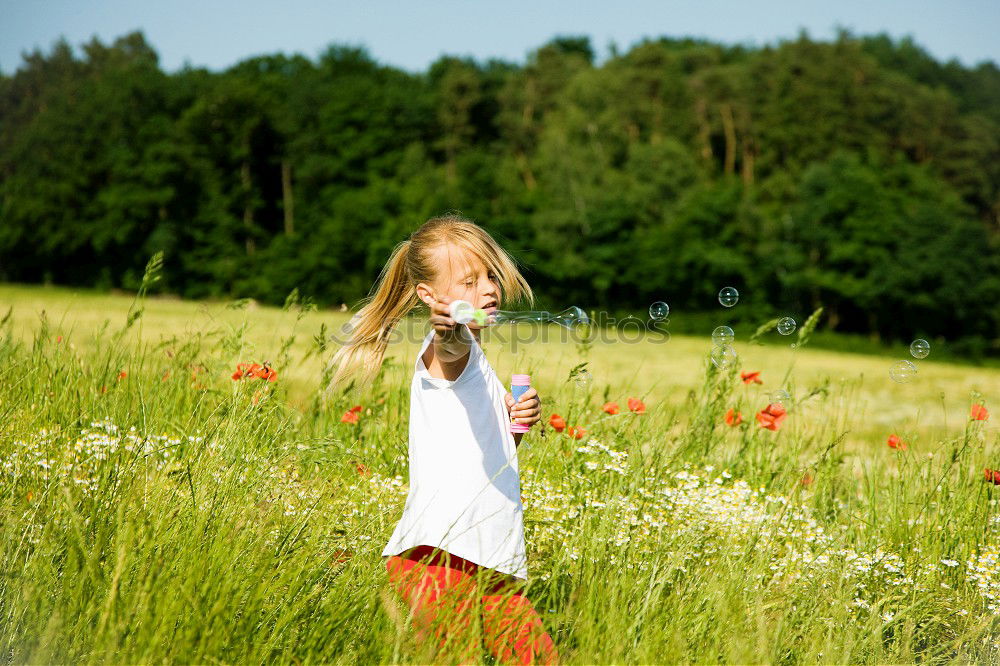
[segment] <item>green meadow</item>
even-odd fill
[[[738,364],[720,371],[710,363],[711,337],[590,328],[586,335],[552,326],[502,326],[484,333],[484,347],[500,377],[527,371],[543,400],[543,418],[519,451],[529,553],[529,594],[567,663],[700,662],[862,663],[996,661],[1000,656],[1000,527],[995,486],[984,478],[984,468],[1000,467],[997,417],[970,419],[973,404],[997,411],[1000,370],[935,361],[935,347],[908,384],[889,380],[890,357],[812,349],[801,322],[796,334],[737,337]],[[429,655],[414,641],[410,619],[390,595],[380,552],[402,510],[406,492],[408,383],[425,324],[418,316],[402,323],[381,374],[370,384],[326,390],[327,362],[350,312],[316,310],[292,299],[283,309],[250,302],[206,302],[37,287],[0,286],[0,527],[3,531],[0,588],[0,647],[10,663],[233,663],[448,662],[450,654]],[[761,428],[755,417],[781,389],[787,415],[776,431]],[[231,379],[238,363],[267,363],[277,372],[277,380]],[[578,439],[544,425],[553,413],[587,433]],[[357,425],[340,421],[354,404],[363,406]],[[761,384],[742,382],[740,372],[760,372]],[[729,409],[740,411],[743,423],[726,425]],[[645,403],[640,414],[628,409],[629,397]],[[890,434],[902,438],[906,448],[886,445]],[[607,401],[619,403],[619,414],[601,410]]]

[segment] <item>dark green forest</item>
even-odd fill
[[[191,67],[168,74],[141,33],[128,34],[109,45],[94,40],[77,51],[63,41],[49,51],[26,54],[14,74],[0,77],[0,281],[134,289],[151,254],[165,252],[163,291],[187,297],[250,297],[279,304],[294,288],[320,305],[354,304],[366,294],[393,246],[429,216],[456,209],[486,227],[521,261],[543,304],[644,311],[653,300],[666,300],[675,314],[719,309],[714,296],[722,285],[736,286],[753,313],[807,312],[824,305],[825,328],[897,341],[920,336],[962,340],[968,349],[997,354],[1000,319],[1000,69],[991,62],[972,67],[937,61],[913,41],[842,33],[832,42],[801,37],[762,49],[685,39],[652,39],[599,59],[587,38],[565,37],[541,46],[520,63],[442,57],[424,72],[412,73],[380,64],[362,49],[333,45],[318,57],[278,55],[250,58],[221,73]]]

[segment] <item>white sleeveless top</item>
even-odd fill
[[[506,389],[494,372],[478,343],[473,339],[469,357],[461,375],[454,381],[431,377],[423,362],[423,355],[436,333],[432,330],[426,337],[417,356],[411,388],[409,435],[409,491],[402,517],[382,555],[390,556],[419,545],[436,547],[485,567],[526,580],[527,573],[517,454],[504,399]]]

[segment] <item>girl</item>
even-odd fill
[[[409,436],[409,492],[402,516],[383,554],[392,584],[411,607],[419,642],[434,635],[433,649],[464,661],[479,660],[480,630],[490,652],[502,661],[555,663],[557,652],[537,613],[522,592],[527,575],[517,455],[521,434],[510,434],[511,421],[531,425],[540,420],[540,400],[532,388],[516,404],[485,358],[479,343],[480,329],[475,323],[457,324],[449,315],[449,303],[457,298],[494,313],[504,298],[533,300],[531,289],[505,251],[481,227],[456,215],[432,218],[395,248],[367,305],[356,315],[349,342],[334,355],[336,383],[359,367],[370,376],[379,369],[391,330],[420,300],[429,307],[431,328],[416,357],[411,385]]]

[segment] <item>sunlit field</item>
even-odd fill
[[[890,358],[812,350],[806,338],[764,333],[758,345],[736,339],[739,363],[721,372],[709,363],[710,329],[702,336],[638,335],[635,329],[571,334],[560,328],[519,325],[486,332],[483,344],[500,377],[529,372],[543,400],[543,420],[520,446],[531,597],[566,662],[990,662],[1000,659],[1000,530],[994,485],[983,472],[1000,466],[997,408],[1000,370],[936,362],[934,348],[908,384],[889,380]],[[414,662],[450,660],[448,654],[428,655],[415,643],[407,614],[388,591],[381,553],[406,498],[408,383],[424,324],[418,317],[404,323],[380,377],[370,385],[325,391],[326,363],[351,312],[317,311],[292,300],[285,309],[245,302],[206,303],[4,285],[0,289],[0,484],[3,576],[0,585],[0,647],[12,663],[174,662],[195,663]],[[276,379],[233,378],[239,363],[268,363]],[[786,414],[771,431],[760,413],[781,389]],[[570,427],[560,431],[547,424],[555,413]],[[342,417],[358,404],[357,424]],[[740,378],[758,371],[761,384]]]

